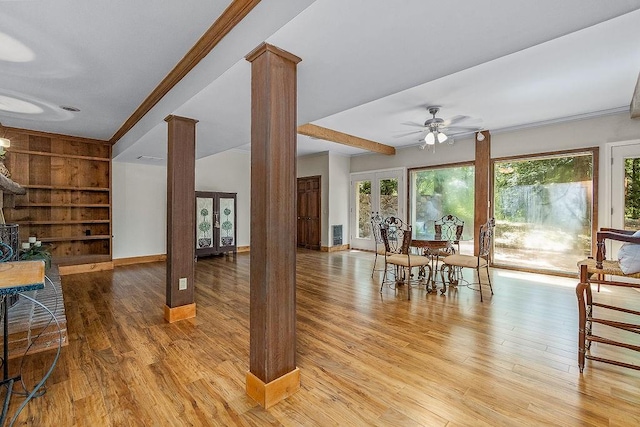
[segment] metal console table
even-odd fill
[[[20,375],[9,378],[8,355],[8,305],[7,298],[12,295],[22,292],[30,291],[44,288],[44,278],[45,266],[43,261],[21,261],[17,262],[8,262],[0,263],[0,295],[3,308],[3,329],[4,333],[3,340],[3,376],[0,386],[5,386],[7,390],[0,418],[0,426],[4,425],[13,388],[14,383],[20,380]]]

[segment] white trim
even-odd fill
[[[636,140],[631,140],[612,142],[605,143],[604,164],[605,179],[604,186],[604,191],[599,191],[599,199],[601,199],[603,194],[601,193],[606,193],[605,202],[605,218],[600,218],[603,216],[599,214],[599,221],[598,228],[607,227],[611,227],[611,213],[612,205],[611,200],[612,178],[612,152],[614,147],[620,147],[628,145],[640,144],[640,139],[634,139]]]

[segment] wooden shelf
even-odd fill
[[[84,224],[109,224],[111,220],[106,219],[102,220],[72,220],[50,221],[20,221],[20,224],[29,225],[61,225]]]
[[[81,208],[108,208],[111,206],[108,204],[73,204],[65,203],[67,204],[59,203],[61,204],[51,203],[29,203],[27,204],[22,204],[20,205],[16,204],[15,208],[43,207],[47,208],[48,207],[60,207]]]
[[[56,190],[84,191],[109,192],[111,189],[104,187],[83,187],[65,186],[43,185],[23,185],[22,188],[33,189]]]
[[[52,262],[59,266],[67,266],[72,265],[87,264],[109,262],[111,261],[111,257],[108,255],[93,254],[95,255],[83,255],[61,256],[52,256]]]
[[[44,237],[39,239],[44,243],[59,242],[70,241],[78,241],[101,240],[106,240],[112,237],[109,235],[92,235],[88,236],[82,235],[80,236],[74,236],[52,237]]]
[[[10,150],[6,150],[10,153],[15,153],[33,155],[53,157],[58,157],[68,159],[76,159],[92,161],[97,161],[110,162],[111,160],[110,158],[85,156],[68,154],[52,153],[49,152],[35,151],[16,149],[12,149]]]

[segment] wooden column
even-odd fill
[[[246,57],[252,66],[251,179],[251,197],[250,338],[250,368],[246,380],[246,393],[266,408],[296,392],[300,386],[300,375],[296,363],[296,332],[295,328],[296,302],[295,296],[296,250],[296,65],[301,59],[272,45],[263,43]]]
[[[490,208],[491,152],[490,154],[491,141],[491,136],[489,131],[483,131],[476,134],[475,157],[475,191],[474,244],[474,253],[478,254],[480,242],[478,240],[479,230],[481,225],[488,221]],[[483,135],[484,139],[480,141],[477,135]]]
[[[166,303],[164,313],[165,320],[169,322],[195,317],[196,310],[194,300],[195,219],[195,128],[197,120],[171,115],[164,120],[168,122],[167,192],[167,250],[166,273]]]

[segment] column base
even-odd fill
[[[266,384],[248,370],[246,377],[246,389],[247,395],[257,402],[266,409],[267,409],[284,399],[292,395],[300,389],[300,370],[296,367],[294,370]]]
[[[172,323],[177,321],[196,317],[196,303],[188,304],[171,308],[166,305],[164,307],[164,318],[166,322]]]

